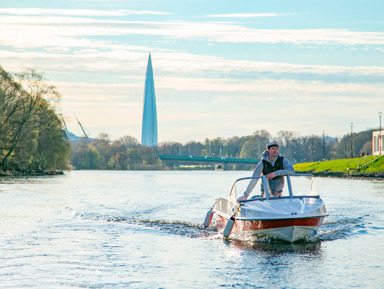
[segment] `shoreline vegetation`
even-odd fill
[[[384,179],[384,156],[376,156],[369,155],[371,156],[365,156],[358,158],[344,159],[325,161],[302,163],[295,164],[294,166],[296,173],[309,173],[315,176],[326,177],[359,178],[380,179]]]
[[[4,171],[0,170],[0,177],[21,177],[48,176],[64,175],[66,173],[62,170],[47,170],[27,171],[8,171],[10,170]]]

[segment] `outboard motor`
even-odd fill
[[[225,227],[223,232],[223,236],[226,238],[228,238],[232,231],[233,227],[235,223],[235,215],[233,215],[228,221]]]

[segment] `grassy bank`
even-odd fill
[[[324,176],[347,177],[345,176],[356,177],[363,177],[384,178],[384,157],[374,156],[364,156],[364,157],[348,159],[344,159],[328,161],[318,162],[301,163],[294,165],[296,172],[303,173],[312,173],[313,175]]]

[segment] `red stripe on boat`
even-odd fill
[[[292,226],[321,226],[323,222],[324,217],[314,217],[312,218],[289,219],[269,220],[236,220],[234,227],[234,230],[239,231],[250,231],[266,229],[275,228],[287,227]],[[218,228],[224,228],[228,220],[222,216],[216,215],[216,220]]]

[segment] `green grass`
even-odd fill
[[[367,173],[384,172],[384,158],[383,156],[378,159],[374,161],[365,168],[364,167],[362,171]]]
[[[342,173],[346,173],[348,168],[351,169],[360,169],[359,172],[362,173],[375,173],[384,171],[384,157],[372,156],[365,156],[365,157],[349,159],[344,159],[328,161],[318,162],[300,163],[294,165],[295,170],[301,172],[306,172],[317,173],[321,172]]]

